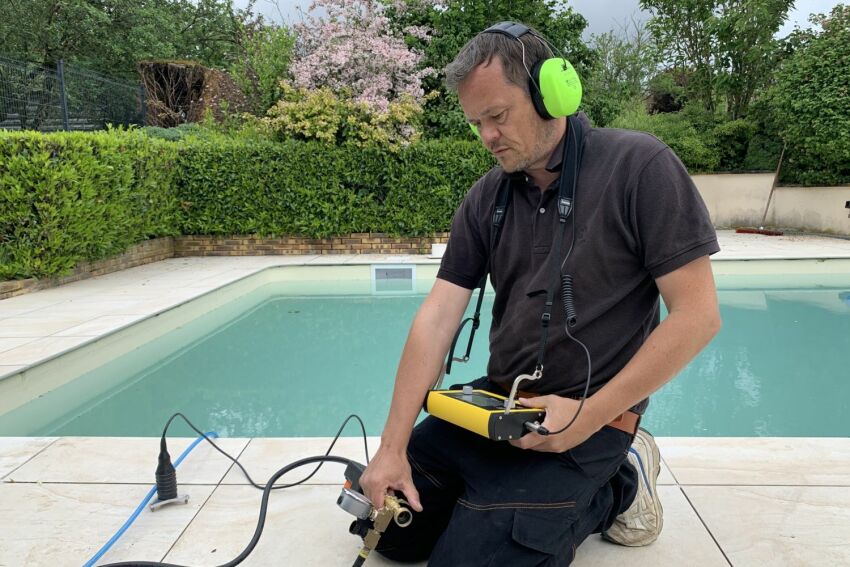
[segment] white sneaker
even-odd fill
[[[607,540],[626,546],[645,546],[656,540],[662,530],[663,522],[663,511],[656,489],[656,481],[660,471],[660,453],[652,435],[644,429],[639,429],[627,456],[628,460],[638,472],[638,489],[634,501],[626,511],[617,516],[613,525],[601,535]]]

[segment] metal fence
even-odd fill
[[[36,64],[0,57],[0,129],[53,131],[58,130],[95,130],[105,128],[107,124],[124,125],[145,123],[145,94],[142,86],[118,82],[101,75],[67,65],[61,60],[54,69]]]

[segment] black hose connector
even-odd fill
[[[176,472],[166,448],[164,436],[161,441],[161,448],[158,460],[158,465],[155,474],[157,493],[157,497],[160,502],[177,498],[177,489]]]
[[[573,280],[571,275],[562,274],[561,281],[562,300],[564,305],[567,325],[571,327],[575,326],[577,322],[577,316],[575,308],[573,286]]]

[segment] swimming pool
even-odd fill
[[[110,346],[94,344],[76,356],[95,365],[81,373],[79,361],[53,365],[68,370],[62,384],[0,416],[0,435],[158,436],[168,415],[180,410],[205,429],[218,431],[222,436],[332,436],[346,415],[357,413],[364,419],[369,434],[379,434],[388,409],[396,365],[412,319],[433,279],[415,280],[409,294],[392,285],[383,293],[361,272],[330,276],[307,268],[294,279],[292,269],[285,267],[236,284],[183,307],[183,317],[154,332],[129,329],[124,333],[133,339],[115,359],[105,355]],[[659,436],[849,436],[850,427],[844,418],[850,406],[850,266],[837,273],[754,275],[738,262],[717,276],[724,326],[711,345],[675,379],[655,395],[643,424]],[[483,374],[486,363],[486,331],[477,340],[471,362],[454,370],[452,377],[461,382]],[[488,328],[490,298],[485,300],[483,329]],[[191,434],[178,426],[172,433]]]

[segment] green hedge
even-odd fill
[[[321,237],[359,232],[382,232],[401,235],[425,235],[448,229],[454,211],[471,184],[494,163],[477,141],[427,141],[412,145],[396,153],[350,146],[332,146],[316,142],[260,143],[256,142],[191,140],[184,142],[180,155],[181,172],[178,182],[178,197],[184,211],[181,228],[183,234],[256,234],[266,236],[288,234]]]
[[[277,143],[189,135],[172,142],[138,132],[115,131],[96,133],[0,133],[0,279],[61,276],[81,261],[92,261],[124,251],[129,246],[151,237],[179,234],[254,234],[265,236],[292,234],[321,237],[359,232],[381,232],[400,235],[426,235],[449,228],[453,212],[472,183],[495,162],[477,141],[427,141],[396,152],[296,141]]]
[[[174,179],[177,151],[176,145],[148,137],[138,132],[110,131],[94,133],[0,133],[0,279],[53,276],[65,274],[81,261],[92,261],[122,252],[131,245],[151,237],[176,234],[178,229]]]

